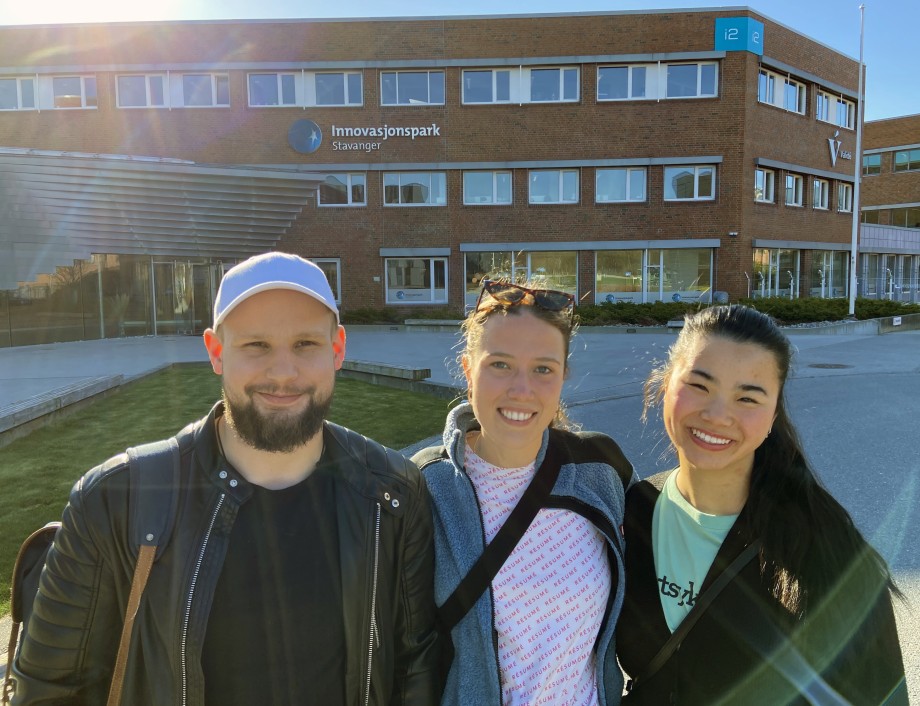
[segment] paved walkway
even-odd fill
[[[799,425],[808,454],[828,487],[852,514],[857,524],[886,557],[900,586],[915,608],[898,607],[899,632],[908,668],[910,693],[920,703],[920,598],[920,543],[915,541],[920,520],[920,446],[916,443],[920,424],[920,331],[877,335],[819,335],[794,330],[793,341],[799,352],[787,390],[791,416]],[[674,339],[674,333],[614,333],[584,329],[574,341],[570,376],[563,392],[573,418],[588,428],[606,432],[616,439],[644,477],[673,465],[658,418],[643,426],[640,421],[642,380]],[[68,343],[0,349],[0,408],[94,377],[121,373],[127,379],[142,376],[171,363],[207,360],[200,338],[176,336]],[[431,368],[434,382],[455,384],[457,335],[453,333],[365,327],[348,328],[347,358]],[[0,625],[0,649],[5,649],[8,626]]]

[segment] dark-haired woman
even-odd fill
[[[619,704],[623,683],[613,644],[614,626],[622,601],[624,582],[621,533],[625,489],[636,477],[614,441],[603,434],[567,431],[560,401],[574,326],[572,294],[486,280],[478,304],[463,324],[465,346],[461,357],[469,401],[450,411],[443,436],[444,445],[415,455],[432,496],[436,562],[435,595],[444,629],[450,629],[454,654],[442,703],[446,706],[611,706]],[[448,610],[455,591],[487,549],[505,544],[514,548],[499,569],[473,592],[469,610]],[[506,527],[519,524],[508,520],[534,491],[540,493],[531,522],[522,522],[516,542],[495,539]]]
[[[783,395],[792,353],[789,341],[769,317],[744,306],[713,307],[689,317],[665,364],[653,372],[646,384],[646,408],[661,402],[664,425],[678,456],[678,468],[634,485],[627,498],[627,596],[617,629],[620,662],[633,683],[624,703],[697,705],[728,704],[907,704],[904,670],[891,602],[896,591],[885,562],[861,535],[844,509],[817,481],[786,412]]]

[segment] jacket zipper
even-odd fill
[[[368,706],[370,702],[370,695],[373,654],[377,635],[376,612],[376,602],[380,535],[381,507],[379,502],[376,505],[375,538],[373,572],[373,579],[371,601],[371,616],[369,636],[366,687],[366,691],[364,705]]]
[[[183,706],[187,705],[187,640],[191,609],[193,597],[204,556],[209,540],[212,531],[226,495],[222,493],[213,512],[208,528],[201,546],[189,588],[183,624],[181,646],[180,651],[182,683],[182,701]]]

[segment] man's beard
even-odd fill
[[[287,453],[301,447],[321,431],[323,422],[332,404],[332,391],[321,397],[314,387],[303,392],[309,397],[308,403],[304,410],[298,413],[288,414],[263,415],[256,407],[252,396],[257,390],[250,388],[245,389],[245,396],[240,400],[232,400],[224,387],[222,394],[224,404],[226,421],[244,443],[260,451]]]

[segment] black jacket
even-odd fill
[[[432,525],[427,490],[416,467],[398,454],[340,426],[325,424],[325,457],[337,466],[335,497],[328,499],[337,508],[346,649],[345,686],[348,706],[394,704],[428,706],[439,701],[441,690],[434,625]],[[130,537],[127,459],[122,454],[93,469],[76,483],[63,516],[63,525],[48,556],[26,636],[14,667],[18,680],[15,704],[105,704],[136,556]],[[177,519],[167,548],[154,565],[139,610],[126,670],[122,703],[134,706],[200,705],[204,698],[204,678],[200,659],[210,607],[238,508],[252,495],[251,486],[225,463],[218,450],[213,419],[221,410],[219,403],[208,416],[178,434],[183,465]]]
[[[617,627],[618,658],[628,677],[639,679],[635,688],[623,701],[624,706],[675,704],[683,706],[709,706],[715,704],[806,705],[801,686],[816,674],[807,687],[810,694],[824,694],[825,699],[814,702],[858,705],[907,704],[904,669],[889,592],[884,588],[872,596],[838,595],[833,599],[843,601],[852,623],[826,630],[808,616],[800,622],[780,605],[761,576],[760,561],[756,557],[726,586],[660,670],[643,683],[642,674],[670,635],[661,605],[652,545],[652,514],[666,473],[634,485],[627,496],[625,529],[627,586],[624,605]],[[724,541],[699,591],[703,595],[721,571],[743,551],[750,535],[744,509]],[[829,699],[824,683],[846,700]]]

